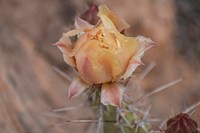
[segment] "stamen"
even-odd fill
[[[118,49],[122,46],[121,45],[118,39],[116,39],[117,50]]]

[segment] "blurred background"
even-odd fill
[[[132,36],[142,35],[151,38],[156,42],[157,46],[148,51],[144,56],[143,61],[146,65],[141,67],[134,73],[134,79],[151,63],[155,63],[155,67],[152,70],[141,82],[141,87],[145,94],[160,86],[173,81],[182,77],[182,82],[148,98],[146,103],[152,106],[151,114],[155,117],[164,119],[185,110],[191,105],[200,100],[200,69],[199,65],[200,59],[200,0],[194,0],[131,0],[116,1],[106,0],[41,0],[0,0],[0,133],[7,133],[75,133],[87,131],[88,124],[84,123],[66,123],[65,120],[93,117],[92,110],[85,108],[81,108],[70,111],[65,111],[57,113],[52,113],[52,110],[72,106],[77,106],[84,100],[77,98],[70,101],[67,98],[67,88],[70,82],[55,71],[55,67],[65,72],[69,77],[73,78],[76,74],[74,70],[64,63],[61,52],[56,47],[51,45],[59,40],[63,32],[67,31],[73,27],[74,16],[83,13],[87,8],[87,3],[92,2],[98,4],[104,3],[112,10],[128,22],[132,27],[127,31],[127,35]],[[200,124],[200,108],[191,116]],[[138,94],[133,90],[132,91],[133,97]]]

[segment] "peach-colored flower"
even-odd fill
[[[154,42],[147,38],[141,36],[135,37],[128,37],[121,33],[123,30],[128,28],[129,26],[126,22],[110,11],[105,5],[100,5],[98,15],[100,19],[96,25],[91,25],[86,21],[78,17],[75,18],[75,25],[76,29],[63,34],[63,37],[56,44],[63,53],[64,59],[66,63],[76,68],[80,75],[80,77],[73,80],[69,88],[69,97],[71,98],[76,96],[87,88],[92,85],[98,84],[102,85],[101,92],[101,102],[106,105],[109,104],[120,107],[124,89],[124,85],[120,82],[130,77],[137,67],[142,64],[141,59],[145,51],[154,45]],[[77,41],[73,42],[70,39],[71,36],[77,36]]]

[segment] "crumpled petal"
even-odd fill
[[[145,51],[154,46],[155,46],[155,42],[153,42],[150,38],[146,38],[142,36],[138,36],[137,35],[136,40],[139,42],[140,46],[137,52],[135,53],[130,61],[125,73],[123,74],[122,79],[126,79],[132,75],[132,74],[138,66],[144,64],[141,61],[142,56],[143,56]]]
[[[85,43],[86,42],[88,41],[88,33],[86,33],[82,35],[81,34],[78,40],[76,42],[72,52],[70,56],[74,56],[78,51]]]
[[[134,40],[134,38],[132,37],[127,37],[119,32],[118,30],[110,18],[104,15],[101,15],[100,18],[102,21],[102,23],[105,29],[109,31],[110,33],[114,33],[117,39],[120,43],[124,45],[125,44],[126,44],[129,39]]]
[[[95,27],[88,22],[84,20],[77,16],[76,15],[74,24],[76,29],[79,28],[92,28]]]
[[[64,54],[65,51],[66,54],[70,54],[72,50],[71,48],[72,44],[70,38],[67,36],[63,35],[62,38],[56,43],[52,45],[54,45],[58,47]]]
[[[70,99],[77,96],[83,92],[83,91],[89,87],[89,85],[85,83],[82,79],[78,77],[79,78],[75,78],[71,83],[69,87],[69,99]]]
[[[76,65],[74,55],[81,46],[87,39],[88,34],[87,33],[81,36],[85,36],[81,38],[83,39],[80,39],[76,42],[75,47],[76,48],[72,48],[75,46],[72,46],[72,41],[71,43],[70,37],[77,35],[84,31],[87,28],[85,27],[80,27],[80,28],[73,30],[69,31],[66,33],[64,33],[62,37],[57,43],[53,44],[54,45],[56,46],[62,51],[64,60],[67,64],[72,66],[75,67]]]
[[[68,65],[75,67],[75,61],[74,57],[70,57],[71,51],[72,53],[72,47],[71,49],[72,45],[71,41],[69,37],[65,35],[63,35],[63,36],[58,42],[54,44],[52,44],[56,46],[62,51],[64,60]]]
[[[84,31],[86,28],[84,27],[80,27],[82,28],[76,28],[78,29],[71,30],[64,34],[64,36],[68,36],[69,37],[77,35]]]
[[[125,88],[122,84],[118,83],[107,83],[102,85],[101,94],[101,103],[105,105],[112,105],[120,108],[121,106],[121,102],[123,97],[123,93],[125,89]]]
[[[105,5],[101,5],[100,7],[99,5],[99,10],[98,15],[99,17],[103,15],[107,16],[110,20],[111,18],[111,20],[114,24],[115,26],[118,30],[119,31],[121,32],[122,31],[125,29],[129,28],[130,27],[128,23],[127,23],[122,19],[120,18],[116,15]]]
[[[114,32],[112,33],[116,34],[117,38],[120,33],[116,28],[116,27],[113,23],[111,19],[110,19],[106,16],[105,15],[101,15],[100,17],[104,26],[105,29],[110,30],[110,32]]]
[[[139,58],[141,58],[146,50],[150,49],[151,47],[155,46],[155,42],[154,42],[149,38],[147,38],[143,36],[137,36],[136,39],[140,44],[141,45],[139,51],[138,49],[138,53],[135,55],[139,56],[137,58],[141,57]]]

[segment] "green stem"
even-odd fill
[[[111,106],[107,105],[108,106],[104,106],[103,117],[104,124],[103,125],[104,133],[117,133],[118,129],[116,117],[117,116],[116,107]]]
[[[98,133],[119,133],[120,130],[120,133],[143,133],[147,132],[140,127],[136,128],[134,125],[134,123],[140,119],[134,111],[129,111],[128,104],[125,104],[122,106],[123,110],[128,110],[123,112],[115,107],[108,105],[102,105],[100,101],[100,88],[98,88],[99,86],[95,87],[97,88],[90,89],[93,90],[88,93],[89,97],[89,99],[88,99],[92,107],[97,107],[99,108],[94,108],[94,112],[96,112],[99,117],[98,119],[97,132]],[[149,128],[145,123],[143,126],[145,129],[149,129]]]

